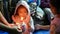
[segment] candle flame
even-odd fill
[[[23,20],[23,17],[21,17],[21,20]]]

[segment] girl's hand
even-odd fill
[[[36,30],[39,30],[40,29],[40,25],[38,24],[36,24],[35,27]]]

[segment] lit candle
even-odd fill
[[[21,24],[17,22],[16,23],[18,28],[22,27],[21,26]],[[21,20],[23,20],[23,17],[21,17]]]
[[[18,22],[16,22],[17,26],[19,32],[22,32],[22,24],[21,24]],[[21,17],[21,20],[23,21],[23,17]],[[22,22],[22,23],[23,23],[23,22]]]
[[[22,22],[22,26],[26,26],[25,22],[23,21],[23,17],[21,17]]]

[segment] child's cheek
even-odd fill
[[[28,16],[26,15],[28,14],[23,14],[24,17]]]

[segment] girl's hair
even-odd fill
[[[59,2],[60,4],[60,0],[50,0],[50,4],[55,7],[57,11],[56,10],[57,14],[60,14],[60,6]]]
[[[24,8],[27,10],[27,14],[28,12],[27,8],[22,5],[21,5],[17,8],[16,13],[14,16],[18,15],[18,10]]]

